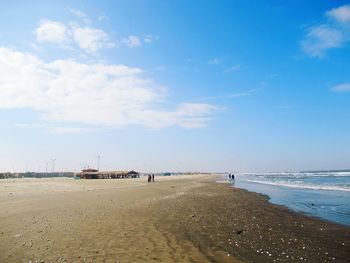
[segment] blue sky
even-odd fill
[[[101,155],[101,169],[134,169],[144,171],[266,171],[349,168],[350,144],[350,3],[345,1],[271,1],[228,1],[107,1],[13,1],[1,4],[0,15],[0,171],[43,171],[51,158],[56,158],[56,171],[76,171],[85,166],[96,166],[97,155]]]

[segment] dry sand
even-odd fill
[[[226,184],[215,183],[215,176],[191,175],[174,177],[156,177],[156,183],[147,183],[147,178],[133,179],[96,180],[50,179],[12,179],[0,180],[0,262],[146,262],[346,262],[350,257],[350,232],[348,228],[293,213],[282,207],[269,204],[266,197],[230,187]]]

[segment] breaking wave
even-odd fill
[[[251,180],[247,179],[246,182],[250,182],[254,183],[270,185],[286,187],[295,188],[310,189],[317,190],[321,190],[340,191],[345,191],[350,192],[350,186],[329,185],[321,185],[305,184],[301,183],[301,181],[288,182],[284,181],[274,181],[276,182],[271,181],[267,181]]]

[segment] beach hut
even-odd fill
[[[138,172],[131,170],[133,171],[107,171],[99,172],[98,170],[89,168],[90,169],[85,169],[80,173],[76,174],[76,178],[77,177],[84,179],[116,179],[135,178],[139,178],[140,176]]]

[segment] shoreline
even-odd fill
[[[0,181],[0,230],[0,244],[6,244],[0,247],[0,262],[36,262],[104,262],[270,262],[346,262],[350,256],[350,228],[293,211],[286,207],[270,203],[268,196],[216,182],[217,176],[194,175],[190,176],[157,177],[155,183],[146,183],[146,178],[119,180],[40,180],[8,182]]]
[[[336,225],[340,227],[350,228],[350,225],[344,224],[324,218],[320,217],[321,216],[314,215],[310,213],[295,210],[287,205],[275,203],[269,200],[273,199],[267,194],[262,193],[247,189],[238,187],[233,186],[235,185],[230,184],[231,187],[236,189],[244,191],[248,193],[253,193],[259,195],[263,198],[266,198],[266,200],[270,205],[274,205],[280,207],[281,209],[285,209],[289,211],[290,213],[302,215],[310,218],[314,220]]]
[[[236,207],[232,206],[232,209],[227,209],[228,202],[224,202],[224,206],[220,208],[216,208],[216,203],[209,205],[209,198],[206,202],[206,209],[220,210],[223,214],[219,217],[219,221],[226,227],[220,231],[214,227],[219,238],[204,235],[200,240],[207,240],[206,248],[213,246],[213,250],[222,250],[235,257],[250,262],[292,262],[296,261],[309,262],[347,262],[350,255],[349,249],[350,237],[350,228],[346,226],[311,217],[291,210],[287,207],[268,202],[269,196],[258,193],[252,192],[245,189],[234,188],[226,184],[222,184],[213,192],[221,193],[232,190],[233,194],[232,199],[244,206],[248,205],[248,211],[244,211],[244,207]],[[213,233],[213,230],[208,231],[208,227],[197,226],[199,229],[193,233],[193,238],[205,232]],[[232,218],[233,222],[229,223],[225,222],[228,218]],[[240,212],[238,220],[236,212]],[[214,238],[213,242],[207,241]],[[217,188],[213,185],[209,188]],[[245,199],[244,202],[238,199]],[[275,219],[274,223],[270,222]],[[247,237],[242,238],[245,234]],[[207,253],[209,257],[211,253]]]
[[[332,223],[341,225],[346,227],[350,227],[350,222],[348,217],[345,216],[349,213],[349,208],[346,204],[348,199],[344,192],[340,191],[320,190],[307,190],[303,188],[289,188],[285,186],[279,186],[260,184],[248,183],[243,182],[236,183],[233,187],[246,190],[268,196],[269,203],[285,207],[294,212],[309,216],[319,220],[323,220]]]

